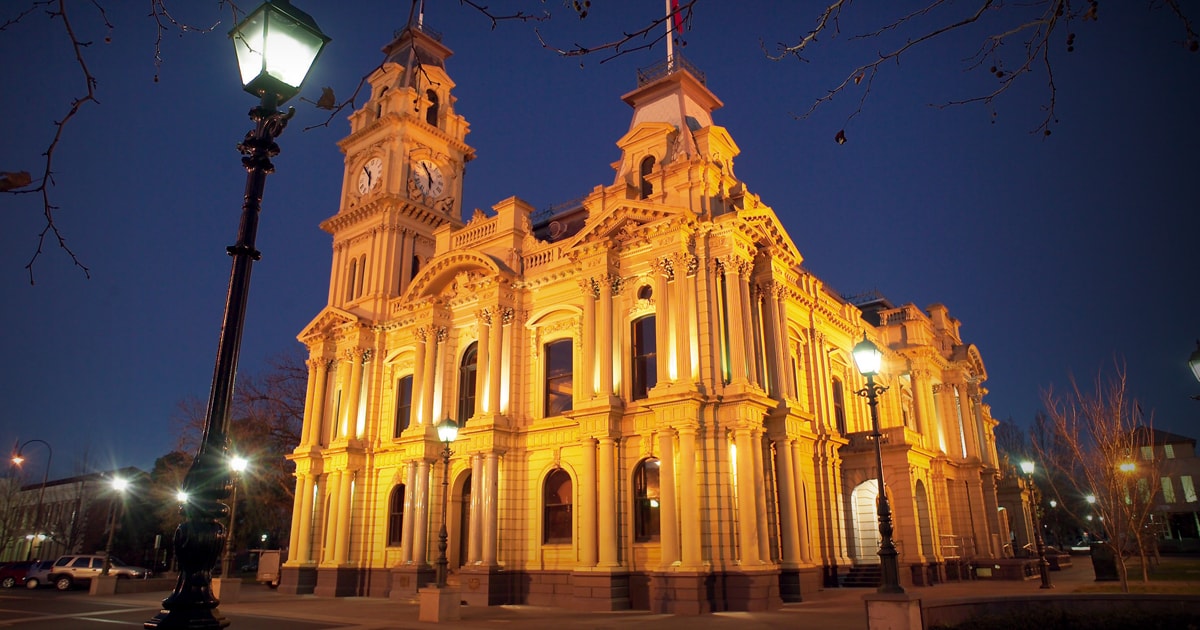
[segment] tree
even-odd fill
[[[1084,391],[1072,378],[1070,390],[1061,395],[1049,389],[1044,395],[1046,413],[1038,418],[1033,435],[1033,448],[1047,473],[1045,478],[1060,506],[1085,527],[1101,531],[1109,545],[1115,546],[1118,571],[1123,591],[1128,591],[1128,572],[1123,551],[1135,549],[1141,559],[1143,581],[1148,581],[1148,557],[1152,553],[1153,535],[1147,527],[1155,493],[1152,483],[1139,484],[1137,479],[1158,479],[1153,458],[1136,460],[1144,447],[1155,447],[1151,420],[1134,411],[1141,408],[1127,395],[1125,370],[1118,366],[1110,379],[1099,373],[1091,391]]]
[[[234,529],[236,549],[244,549],[249,546],[238,541],[259,540],[264,533],[270,541],[284,540],[289,532],[294,492],[294,466],[285,458],[299,445],[307,383],[307,369],[298,351],[277,356],[268,361],[269,368],[260,374],[241,374],[235,394],[230,427],[230,452],[249,460],[249,466],[237,481],[237,522]],[[171,533],[180,521],[175,496],[198,448],[205,417],[205,408],[197,399],[182,401],[176,422],[179,433],[179,449],[159,459],[152,474],[157,495],[161,498],[159,516],[165,532]]]

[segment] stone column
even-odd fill
[[[655,289],[654,293],[655,305],[656,368],[658,380],[667,381],[673,380],[675,369],[671,361],[674,354],[674,345],[671,333],[672,321],[670,293],[668,282],[674,276],[669,257],[657,261],[656,267],[658,271],[655,275]]]
[[[467,564],[472,565],[479,563],[482,557],[481,551],[483,534],[483,530],[486,525],[482,512],[483,496],[483,482],[484,474],[481,454],[470,455],[471,471],[471,486],[470,519]]]
[[[680,545],[679,538],[678,511],[675,497],[676,481],[674,470],[674,430],[667,428],[660,428],[658,433],[659,441],[660,529],[661,562],[664,569],[679,561]]]
[[[733,431],[737,455],[737,498],[738,506],[737,519],[740,527],[739,552],[742,567],[751,567],[760,564],[759,535],[759,523],[757,517],[756,495],[760,489],[755,485],[753,443],[751,429],[740,428]]]
[[[414,364],[414,375],[412,387],[412,394],[413,400],[410,426],[424,426],[427,414],[426,410],[430,404],[425,398],[425,379],[433,377],[427,366],[426,358],[430,343],[426,329],[420,327],[415,329],[414,334],[416,341]]]
[[[485,309],[477,314],[478,340],[477,344],[478,356],[476,375],[476,391],[474,417],[481,417],[484,413],[492,411],[490,407],[490,387],[494,386],[490,382],[490,366],[492,359],[490,350],[490,325],[491,317],[490,312]]]
[[[597,453],[595,439],[590,437],[582,440],[581,445],[583,458],[579,482],[579,508],[578,512],[580,539],[579,543],[580,565],[584,567],[595,567],[598,561],[596,497],[597,493]]]
[[[316,383],[313,389],[313,395],[310,412],[306,414],[308,417],[303,428],[306,438],[301,443],[309,445],[324,445],[327,437],[322,435],[321,431],[327,399],[327,386],[328,374],[331,362],[326,358],[312,359],[317,363],[315,373]]]
[[[796,499],[797,511],[796,515],[798,551],[799,557],[802,562],[808,563],[813,561],[810,544],[811,538],[811,532],[814,522],[810,515],[810,499],[804,490],[805,468],[802,451],[799,442],[794,442],[790,444],[792,472],[793,492]]]
[[[290,542],[291,558],[296,563],[308,563],[311,559],[311,532],[314,488],[314,478],[312,474],[307,474],[298,479],[297,487],[297,497],[295,502],[298,506],[298,510],[294,514],[294,539]]]
[[[730,356],[730,379],[732,383],[746,382],[748,373],[747,362],[747,346],[748,340],[745,335],[743,299],[740,277],[738,273],[738,261],[729,261],[724,265],[725,295],[728,301],[725,311],[727,316],[726,325],[726,335],[728,339]]]
[[[334,555],[338,517],[338,508],[340,504],[339,494],[341,486],[340,481],[343,471],[333,471],[326,476],[326,493],[325,508],[323,512],[323,541],[320,559],[321,564],[334,563]]]
[[[497,312],[491,314],[491,326],[499,329],[493,331],[488,340],[490,345],[489,353],[490,361],[488,365],[488,380],[489,384],[488,395],[488,409],[492,414],[501,414],[501,398],[502,378],[504,329],[502,321],[498,318],[503,316]]]
[[[485,524],[482,542],[482,561],[484,565],[491,567],[497,565],[498,541],[498,461],[499,455],[493,452],[485,453],[484,460],[483,510]]]
[[[759,373],[759,362],[757,338],[756,332],[753,328],[755,306],[751,297],[749,281],[753,265],[747,261],[739,261],[740,270],[737,289],[739,293],[741,310],[739,322],[746,355],[745,359],[746,375],[749,382],[756,385],[762,385]]]
[[[427,543],[429,524],[429,489],[430,465],[428,461],[423,460],[417,463],[417,491],[415,499],[414,512],[413,547],[412,562],[420,566],[428,565]]]
[[[613,302],[614,298],[613,283],[619,280],[610,276],[606,276],[601,280],[600,299],[600,320],[596,330],[596,344],[600,357],[600,389],[598,394],[605,397],[611,397],[614,393],[613,367],[614,363],[613,354],[616,350],[613,340]]]
[[[342,472],[339,479],[340,485],[338,496],[337,523],[336,536],[335,534],[333,561],[339,565],[345,564],[348,550],[348,544],[352,520],[352,498],[351,494],[352,482],[354,476],[353,471],[347,470]]]
[[[772,295],[775,307],[775,324],[777,332],[776,352],[779,358],[779,369],[782,373],[781,380],[784,385],[780,395],[794,400],[799,398],[799,385],[796,381],[796,371],[792,369],[789,347],[789,333],[787,311],[786,286],[780,283],[776,283]]]
[[[800,539],[799,530],[797,497],[794,485],[795,477],[790,443],[784,438],[774,440],[775,463],[779,489],[779,507],[782,563],[787,566],[796,566],[800,562],[799,545]]]
[[[687,367],[684,376],[693,383],[698,383],[700,378],[699,322],[697,315],[699,304],[697,293],[697,286],[699,266],[699,259],[694,255],[689,255],[687,265],[686,274],[683,279],[684,287],[682,302],[682,307],[685,311],[683,319],[686,323],[686,336],[684,340],[686,352],[682,360]]]
[[[351,367],[351,371],[348,396],[344,397],[346,401],[346,437],[350,440],[358,439],[358,420],[365,363],[371,359],[371,349],[354,348],[346,351],[346,355]]]
[[[422,382],[423,388],[422,397],[423,401],[421,422],[423,426],[430,426],[437,421],[433,416],[435,404],[434,397],[438,361],[437,363],[443,329],[430,328],[426,331],[427,335],[425,357],[425,367]]]
[[[616,522],[617,508],[615,482],[615,440],[610,437],[600,437],[599,442],[599,454],[597,470],[598,480],[598,541],[600,566],[610,568],[619,566],[618,553],[618,535]]]
[[[401,558],[401,563],[411,563],[413,559],[414,533],[414,523],[416,519],[410,516],[416,514],[418,502],[417,497],[418,488],[417,475],[417,466],[415,462],[409,462],[405,464],[406,482],[405,487],[404,516],[402,523]]]
[[[759,558],[764,562],[769,562],[771,557],[768,534],[768,525],[765,494],[766,482],[764,475],[765,468],[763,454],[764,443],[762,438],[763,434],[761,429],[755,429],[752,434],[754,459],[754,487],[763,490],[754,493],[756,513],[758,524],[758,534]]]
[[[308,369],[305,403],[304,404],[301,433],[300,447],[311,445],[311,437],[313,433],[314,399],[316,388],[317,374],[319,366],[322,360],[315,358],[309,358],[306,362]]]
[[[681,565],[685,568],[696,569],[702,566],[701,531],[701,515],[699,506],[698,487],[700,483],[696,477],[695,466],[697,458],[696,447],[696,426],[684,426],[678,428],[680,457],[679,462],[680,495],[679,499],[680,525]]]
[[[577,399],[588,400],[595,396],[597,387],[596,376],[596,341],[595,337],[596,325],[596,287],[594,279],[588,278],[579,282],[583,295],[582,352],[579,363],[581,370],[581,378],[576,380],[581,387]]]

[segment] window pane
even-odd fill
[[[411,418],[412,396],[413,376],[405,376],[398,381],[396,391],[396,406],[394,430],[394,437],[400,437],[402,431],[406,429],[410,426]]]
[[[648,390],[657,384],[656,359],[655,316],[649,316],[634,321],[632,327],[632,399],[636,400],[647,397]]]
[[[1163,445],[1165,457],[1172,460],[1175,456],[1173,449],[1173,445],[1169,444]]]
[[[391,494],[389,505],[388,538],[387,545],[397,547],[402,544],[403,524],[403,516],[405,493],[405,485],[398,485],[393,490]]]
[[[464,426],[469,418],[473,417],[475,412],[475,405],[477,362],[477,343],[472,343],[464,354],[460,366],[458,416],[457,420],[460,427]]]
[[[1161,480],[1163,496],[1163,501],[1166,503],[1175,503],[1175,497],[1173,485],[1170,477],[1162,477]]]
[[[1181,478],[1181,484],[1183,491],[1185,501],[1189,503],[1196,502],[1198,499],[1194,486],[1192,477],[1189,475],[1183,475]]]
[[[546,479],[544,489],[544,507],[543,542],[547,544],[555,544],[570,543],[572,539],[572,482],[568,473],[560,468],[549,474]]]
[[[634,478],[634,509],[635,541],[643,542],[658,539],[660,527],[659,514],[659,463],[657,459],[648,459],[640,463],[635,471]]]
[[[558,416],[572,409],[572,399],[573,339],[563,339],[545,345],[545,371],[546,371],[544,408],[546,417]]]

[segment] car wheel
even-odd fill
[[[15,578],[11,577],[6,577],[0,580],[0,587],[7,589],[13,588],[16,585]]]
[[[54,584],[56,589],[60,591],[66,591],[71,589],[73,585],[72,577],[67,576],[61,576],[56,578]]]
[[[37,588],[41,584],[37,578],[28,578],[25,583],[26,588],[32,590]]]

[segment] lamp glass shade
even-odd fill
[[[267,1],[249,15],[228,34],[234,43],[241,79],[245,90],[257,96],[272,93],[278,97],[277,102],[282,103],[298,93],[303,82],[321,50],[331,40],[322,33],[308,14],[293,7],[288,0]]]
[[[1196,379],[1200,382],[1200,339],[1197,342],[1197,347],[1190,356],[1188,360],[1188,363]]]
[[[233,456],[230,461],[230,466],[232,470],[239,473],[245,471],[248,465],[248,460],[245,459],[239,456]]]
[[[1035,463],[1031,461],[1022,461],[1020,464],[1021,470],[1027,475],[1032,475],[1035,470]]]
[[[444,443],[451,443],[455,441],[458,433],[458,424],[452,419],[447,417],[437,425],[437,432],[440,441]]]
[[[882,353],[876,345],[866,338],[865,333],[864,334],[863,340],[856,344],[852,351],[855,362],[860,373],[864,375],[873,375],[878,373],[882,362]]]
[[[123,492],[127,489],[129,485],[129,481],[123,478],[118,477],[111,480],[111,482],[113,489]]]

